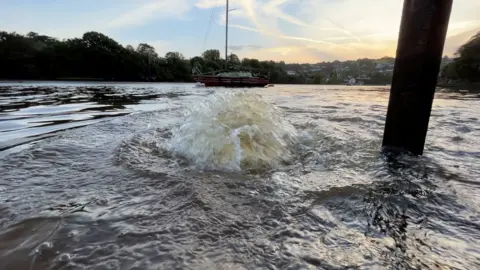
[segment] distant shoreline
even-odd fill
[[[457,91],[463,90],[474,91],[480,91],[480,83],[473,83],[459,82],[457,83],[441,83],[437,84],[437,87],[449,89]]]
[[[81,83],[85,83],[89,84],[91,83],[120,84],[125,84],[127,83],[132,84],[153,83],[158,84],[181,83],[189,84],[193,84],[196,82],[188,81],[171,81],[173,82],[165,81],[137,81],[107,80],[99,78],[59,78],[55,79],[12,79],[0,79],[0,84],[11,83],[36,83],[59,82]],[[452,90],[457,91],[465,90],[470,91],[480,91],[480,83],[472,83],[461,82],[457,83],[443,83],[437,84],[437,88],[443,88]],[[304,84],[295,83],[291,84],[285,83],[272,83],[270,84],[283,85],[315,85],[322,86],[345,85],[343,84],[310,84],[302,83]],[[382,86],[390,88],[391,85],[377,84],[365,84],[363,85],[351,85],[354,86]]]
[[[194,84],[197,82],[191,81],[145,81],[135,80],[130,81],[116,80],[107,80],[99,78],[58,78],[56,79],[0,79],[0,83],[34,83],[39,82],[37,83],[54,82],[70,82],[75,83],[73,82],[82,83],[106,83],[110,84],[121,83],[160,83],[158,84],[167,83],[183,83]],[[320,86],[324,85],[326,86],[331,85],[329,86],[338,85],[345,85],[343,84],[322,84],[300,83],[284,83],[272,82],[269,84],[280,85],[316,85]],[[352,85],[355,86],[379,86],[390,87],[390,84],[386,85],[387,84],[365,84],[361,85]]]
[[[44,79],[0,79],[0,83],[9,82],[14,82],[18,83],[27,82],[79,82],[94,83],[98,82],[107,83],[196,83],[192,81],[170,81],[172,82],[166,81],[158,81],[136,80],[108,80],[100,78],[91,78],[71,77],[66,78]]]
[[[65,79],[61,78],[63,79],[44,79],[46,80],[38,79],[26,79],[22,80],[16,79],[0,79],[0,84],[3,83],[38,83],[59,82],[82,83],[106,83],[110,84],[133,83],[195,83],[193,82],[170,82],[162,81],[164,82],[158,81],[126,81],[100,80],[96,80],[87,78],[83,79]]]

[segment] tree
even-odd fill
[[[177,52],[167,52],[165,56],[166,59],[169,60],[176,61],[183,60],[185,59],[183,55],[181,53]]]
[[[195,67],[199,68],[200,70],[204,70],[203,69],[205,65],[205,60],[204,62],[203,58],[197,56],[190,59],[190,65],[192,68]]]
[[[441,75],[440,75],[442,79],[447,81],[454,80],[458,79],[458,76],[456,64],[455,61],[444,66],[442,70],[441,71]]]
[[[444,57],[442,60],[442,66],[440,74],[441,80],[445,82],[448,82],[452,80],[457,80],[461,81],[474,83],[475,82],[480,82],[480,32],[476,33],[469,41],[461,46],[459,48],[455,54],[456,58],[452,59]]]
[[[190,77],[191,68],[190,65],[190,61],[186,60],[182,54],[178,52],[169,52],[165,54],[165,59],[167,63],[169,72],[171,73],[175,81],[187,81],[191,80]]]
[[[220,60],[220,51],[216,49],[209,49],[202,53],[202,58],[207,61],[212,61],[216,62]]]
[[[470,82],[476,82],[480,81],[480,32],[479,32],[471,38],[468,42],[460,47],[456,53],[457,59],[455,59],[455,63],[456,71],[459,77]]]
[[[323,81],[323,74],[319,73],[318,73],[314,75],[313,79],[313,83],[316,84],[321,84]]]
[[[242,67],[243,66],[252,68],[257,69],[261,68],[260,60],[256,59],[243,58],[241,62]]]
[[[270,72],[271,83],[341,83],[348,76],[364,75],[372,79],[365,79],[367,83],[382,84],[389,83],[391,79],[391,73],[377,71],[375,67],[377,62],[393,63],[394,59],[390,57],[385,57],[381,59],[360,59],[353,61],[345,61],[323,62],[315,64],[287,64],[282,61],[261,61],[257,59],[247,58],[239,59],[238,55],[232,54],[225,59],[220,58],[220,51],[215,49],[206,50],[201,56],[197,56],[187,59],[180,52],[168,52],[162,58],[150,44],[142,43],[135,48],[130,45],[124,46],[104,34],[92,31],[86,33],[80,38],[75,38],[60,40],[33,32],[23,35],[0,31],[0,79],[92,79],[134,81],[192,81],[191,71],[193,66],[204,72],[223,70],[226,59],[232,64],[254,69],[264,69]],[[441,76],[473,81],[478,80],[479,76],[479,33],[466,44],[460,48],[455,59],[444,58]],[[297,75],[288,75],[287,70],[295,70]]]
[[[241,63],[238,56],[235,54],[230,54],[228,57],[228,62],[235,65],[239,65]]]
[[[155,48],[145,43],[140,43],[137,47],[136,51],[140,54],[145,56],[157,58],[158,56],[158,55],[155,50]]]
[[[128,45],[127,44],[126,49],[130,52],[135,52],[135,49],[132,47],[134,46]]]

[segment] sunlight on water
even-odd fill
[[[205,103],[197,105],[190,109],[185,117],[185,122],[177,129],[173,131],[173,136],[170,142],[170,150],[176,154],[184,157],[201,168],[232,171],[249,170],[255,170],[274,167],[280,162],[288,160],[291,156],[290,149],[294,142],[296,135],[295,127],[285,121],[280,111],[276,108],[263,100],[260,95],[244,91],[235,90],[216,92]]]

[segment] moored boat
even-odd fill
[[[226,6],[225,10],[226,14],[225,43],[225,70],[217,70],[203,74],[198,67],[192,67],[192,78],[198,83],[205,85],[205,87],[264,87],[270,84],[270,72],[267,70],[246,68],[239,66],[234,66],[228,63],[228,22],[229,6],[229,1],[226,0]]]
[[[254,69],[249,69],[241,67],[230,67],[229,69],[216,71],[204,74],[201,73],[198,68],[193,68],[192,72],[192,76],[197,83],[201,83],[208,87],[264,87],[270,84],[270,73],[268,70]]]

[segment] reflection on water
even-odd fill
[[[52,87],[47,86],[41,87],[27,87],[21,86],[0,86],[0,131],[2,135],[0,139],[0,151],[35,140],[45,138],[45,135],[62,130],[83,126],[99,122],[104,118],[126,115],[131,113],[136,108],[148,107],[149,101],[157,101],[161,99],[169,99],[177,97],[186,93],[173,91],[164,93],[146,88],[133,89],[127,87],[105,86],[75,86],[63,85]]]
[[[479,118],[478,95],[438,92],[434,104],[425,154],[422,158],[381,155],[380,150],[388,93],[384,88],[329,86],[278,86],[250,91],[196,88],[188,84],[54,84],[20,84],[0,86],[0,259],[0,269],[478,269],[480,265],[480,181]]]

